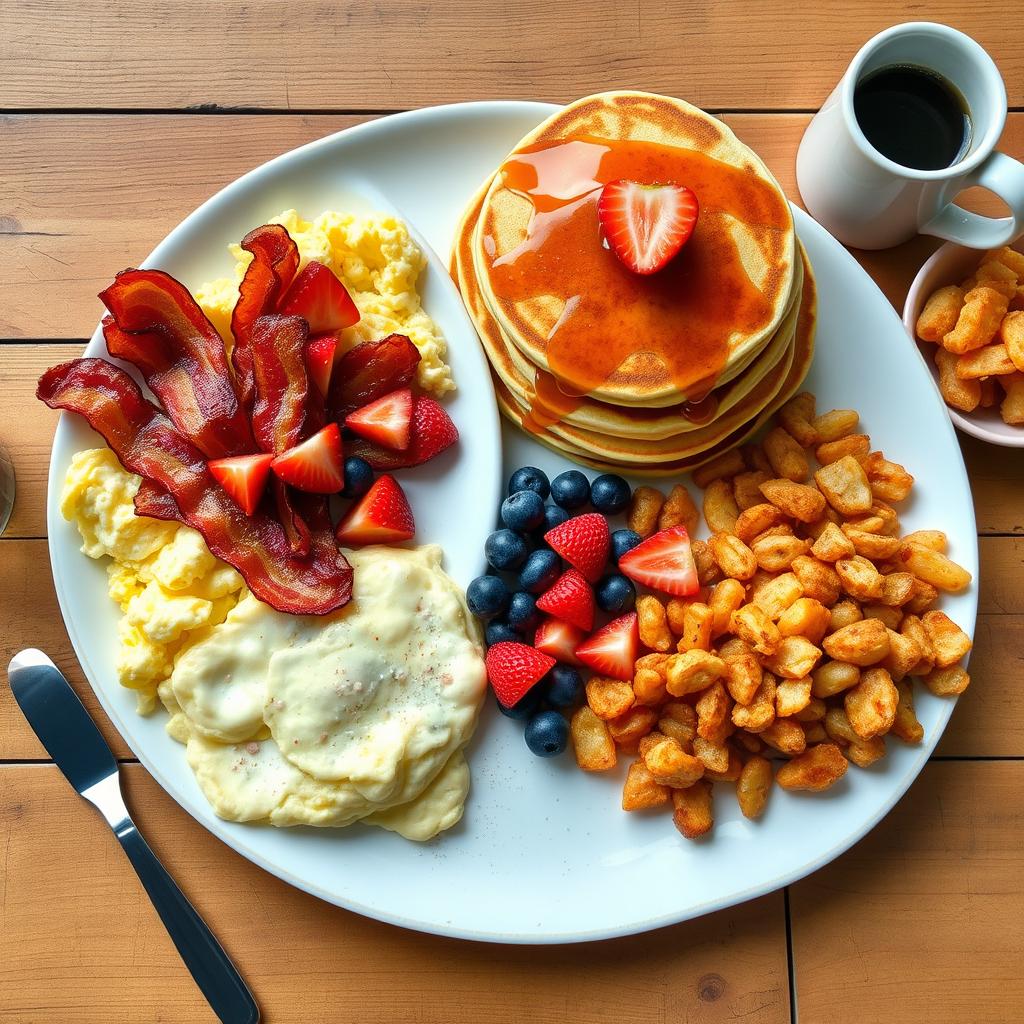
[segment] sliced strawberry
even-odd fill
[[[518,703],[525,695],[556,664],[553,658],[525,644],[513,641],[503,641],[489,647],[486,657],[486,667],[491,686],[502,705],[511,707]]]
[[[264,492],[274,457],[271,453],[230,457],[208,461],[207,466],[211,474],[247,515],[253,515]]]
[[[441,405],[429,397],[420,395],[415,397],[413,407],[410,444],[406,450],[401,452],[392,451],[365,439],[355,438],[349,448],[349,454],[365,458],[374,469],[390,469],[405,468],[422,464],[433,458],[455,443],[459,436],[457,428]]]
[[[586,637],[585,631],[563,620],[552,617],[544,620],[537,628],[534,639],[534,647],[562,663],[574,665],[582,664],[575,654],[575,649]]]
[[[337,343],[337,337],[333,334],[323,334],[309,339],[306,345],[305,356],[307,371],[310,379],[322,395],[326,396],[328,393]]]
[[[310,261],[295,278],[279,305],[278,311],[284,314],[301,316],[307,320],[310,335],[339,331],[360,321],[360,313],[343,284],[329,268],[316,261]]]
[[[700,587],[693,559],[688,532],[684,526],[676,526],[656,533],[621,557],[618,562],[620,571],[635,582],[674,596],[683,597],[696,593]]]
[[[574,625],[585,632],[589,632],[593,627],[595,608],[594,595],[586,580],[577,569],[569,569],[546,591],[537,600],[536,605],[538,609]]]
[[[598,215],[605,239],[619,260],[633,272],[646,275],[657,272],[675,257],[692,233],[699,214],[698,198],[689,188],[678,184],[644,184],[627,180],[616,180],[605,185],[598,202]]]
[[[632,679],[640,644],[637,613],[630,613],[613,620],[576,648],[576,655],[586,666],[603,676],[626,680]]]
[[[349,414],[345,420],[345,426],[360,436],[375,442],[391,450],[403,451],[410,447],[414,401],[411,389],[405,388],[393,392]]]
[[[299,490],[313,493],[328,494],[340,491],[344,485],[343,462],[343,451],[340,431],[336,423],[330,423],[311,437],[275,458],[272,463],[272,468],[279,478]]]
[[[580,571],[589,582],[596,582],[601,576],[607,561],[610,543],[610,533],[606,518],[601,513],[590,513],[573,517],[546,533],[543,539],[551,548],[571,565]]]
[[[399,484],[389,474],[378,478],[367,493],[349,511],[338,525],[334,535],[339,543],[347,545],[392,544],[411,539],[415,532],[414,517],[405,494]]]

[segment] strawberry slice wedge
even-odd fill
[[[545,542],[559,555],[582,574],[588,582],[594,583],[601,577],[607,561],[610,544],[610,535],[607,519],[601,513],[588,513],[570,518],[544,535]]]
[[[408,448],[411,440],[414,399],[411,389],[405,388],[393,392],[349,414],[345,420],[345,426],[360,436],[391,450],[403,451]]]
[[[360,318],[360,313],[343,284],[329,268],[316,261],[310,261],[295,278],[280,303],[278,310],[281,314],[302,316],[308,322],[310,335],[336,332],[357,323]]]
[[[413,405],[410,442],[407,448],[400,452],[389,450],[366,439],[355,438],[349,448],[349,454],[361,457],[367,460],[373,468],[386,470],[416,466],[432,459],[457,442],[459,434],[457,429],[445,410],[438,402],[424,395],[420,395],[415,398]]]
[[[552,657],[558,662],[574,665],[581,664],[575,653],[576,648],[586,639],[586,632],[568,622],[553,617],[545,620],[537,627],[534,639],[534,648]]]
[[[272,453],[237,456],[208,461],[207,468],[213,477],[242,509],[249,516],[253,515],[263,494],[274,458]]]
[[[692,554],[689,536],[685,526],[676,526],[656,533],[620,558],[618,564],[620,571],[635,582],[673,596],[684,597],[696,593],[700,588]]]
[[[309,379],[314,383],[320,394],[326,397],[328,393],[337,343],[337,337],[333,334],[323,334],[309,339],[306,346],[305,353],[306,366]]]
[[[488,677],[496,696],[502,705],[508,708],[517,704],[541,679],[555,664],[555,659],[524,644],[513,641],[503,641],[489,647],[485,660]]]
[[[279,478],[299,490],[319,494],[330,494],[341,490],[344,484],[343,463],[343,452],[340,431],[336,423],[331,423],[305,441],[273,459],[271,467]]]
[[[654,274],[675,257],[691,235],[699,215],[699,206],[696,195],[688,188],[679,184],[647,184],[621,179],[605,184],[598,202],[598,215],[605,239],[619,260],[633,272],[643,275]]]
[[[338,525],[334,535],[338,542],[345,545],[392,544],[411,539],[415,532],[414,517],[405,494],[399,484],[389,474],[380,477],[358,503],[352,507]]]
[[[569,569],[537,600],[536,605],[538,609],[574,625],[586,633],[594,627],[595,604],[593,592],[582,574],[577,569]]]
[[[613,620],[576,648],[576,656],[585,665],[601,675],[629,681],[633,678],[635,662],[639,651],[639,641],[638,618],[636,613],[630,613]]]

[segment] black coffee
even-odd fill
[[[972,127],[967,105],[957,88],[933,71],[910,65],[898,65],[879,69],[865,77],[856,87],[854,95],[854,112],[859,125],[870,144],[883,155],[902,166],[922,170],[933,170],[949,167],[961,158],[970,145]]]

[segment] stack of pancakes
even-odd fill
[[[724,124],[680,100],[643,93],[619,92],[584,98],[563,109],[524,138],[469,204],[455,236],[451,268],[491,364],[499,404],[504,414],[552,448],[590,466],[667,473],[692,468],[746,439],[798,390],[812,359],[816,305],[812,270],[795,235],[790,208],[769,170]],[[620,262],[602,238],[596,205],[602,186],[618,178],[649,184],[672,181],[692,188],[701,207],[694,235],[666,268],[648,276],[635,274]]]

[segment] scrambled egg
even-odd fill
[[[285,615],[256,600],[235,570],[213,557],[199,533],[185,526],[135,516],[132,501],[140,480],[122,469],[109,449],[95,449],[74,455],[62,493],[62,513],[78,525],[87,556],[108,558],[109,593],[121,609],[117,666],[120,682],[138,693],[140,712],[150,712],[159,700],[170,714],[168,733],[187,746],[187,759],[215,813],[228,820],[290,825],[342,826],[360,820],[424,841],[460,821],[469,787],[469,769],[462,751],[473,732],[487,684],[478,631],[461,592],[440,567],[441,549],[434,545],[411,550],[374,546],[346,553],[355,570],[355,598],[343,609],[324,617]]]
[[[425,390],[439,397],[455,388],[450,369],[445,361],[447,342],[421,306],[416,282],[428,262],[402,221],[392,215],[325,212],[312,221],[303,220],[295,210],[286,211],[270,221],[285,226],[300,251],[300,268],[313,259],[330,267],[345,285],[361,314],[361,322],[339,334],[341,352],[360,342],[378,339],[392,333],[406,334],[418,348],[422,357],[418,369],[418,384]],[[195,294],[198,302],[227,343],[231,343],[230,319],[238,294],[238,286],[252,257],[238,245],[231,245],[229,250],[237,262],[234,276],[203,284]]]

